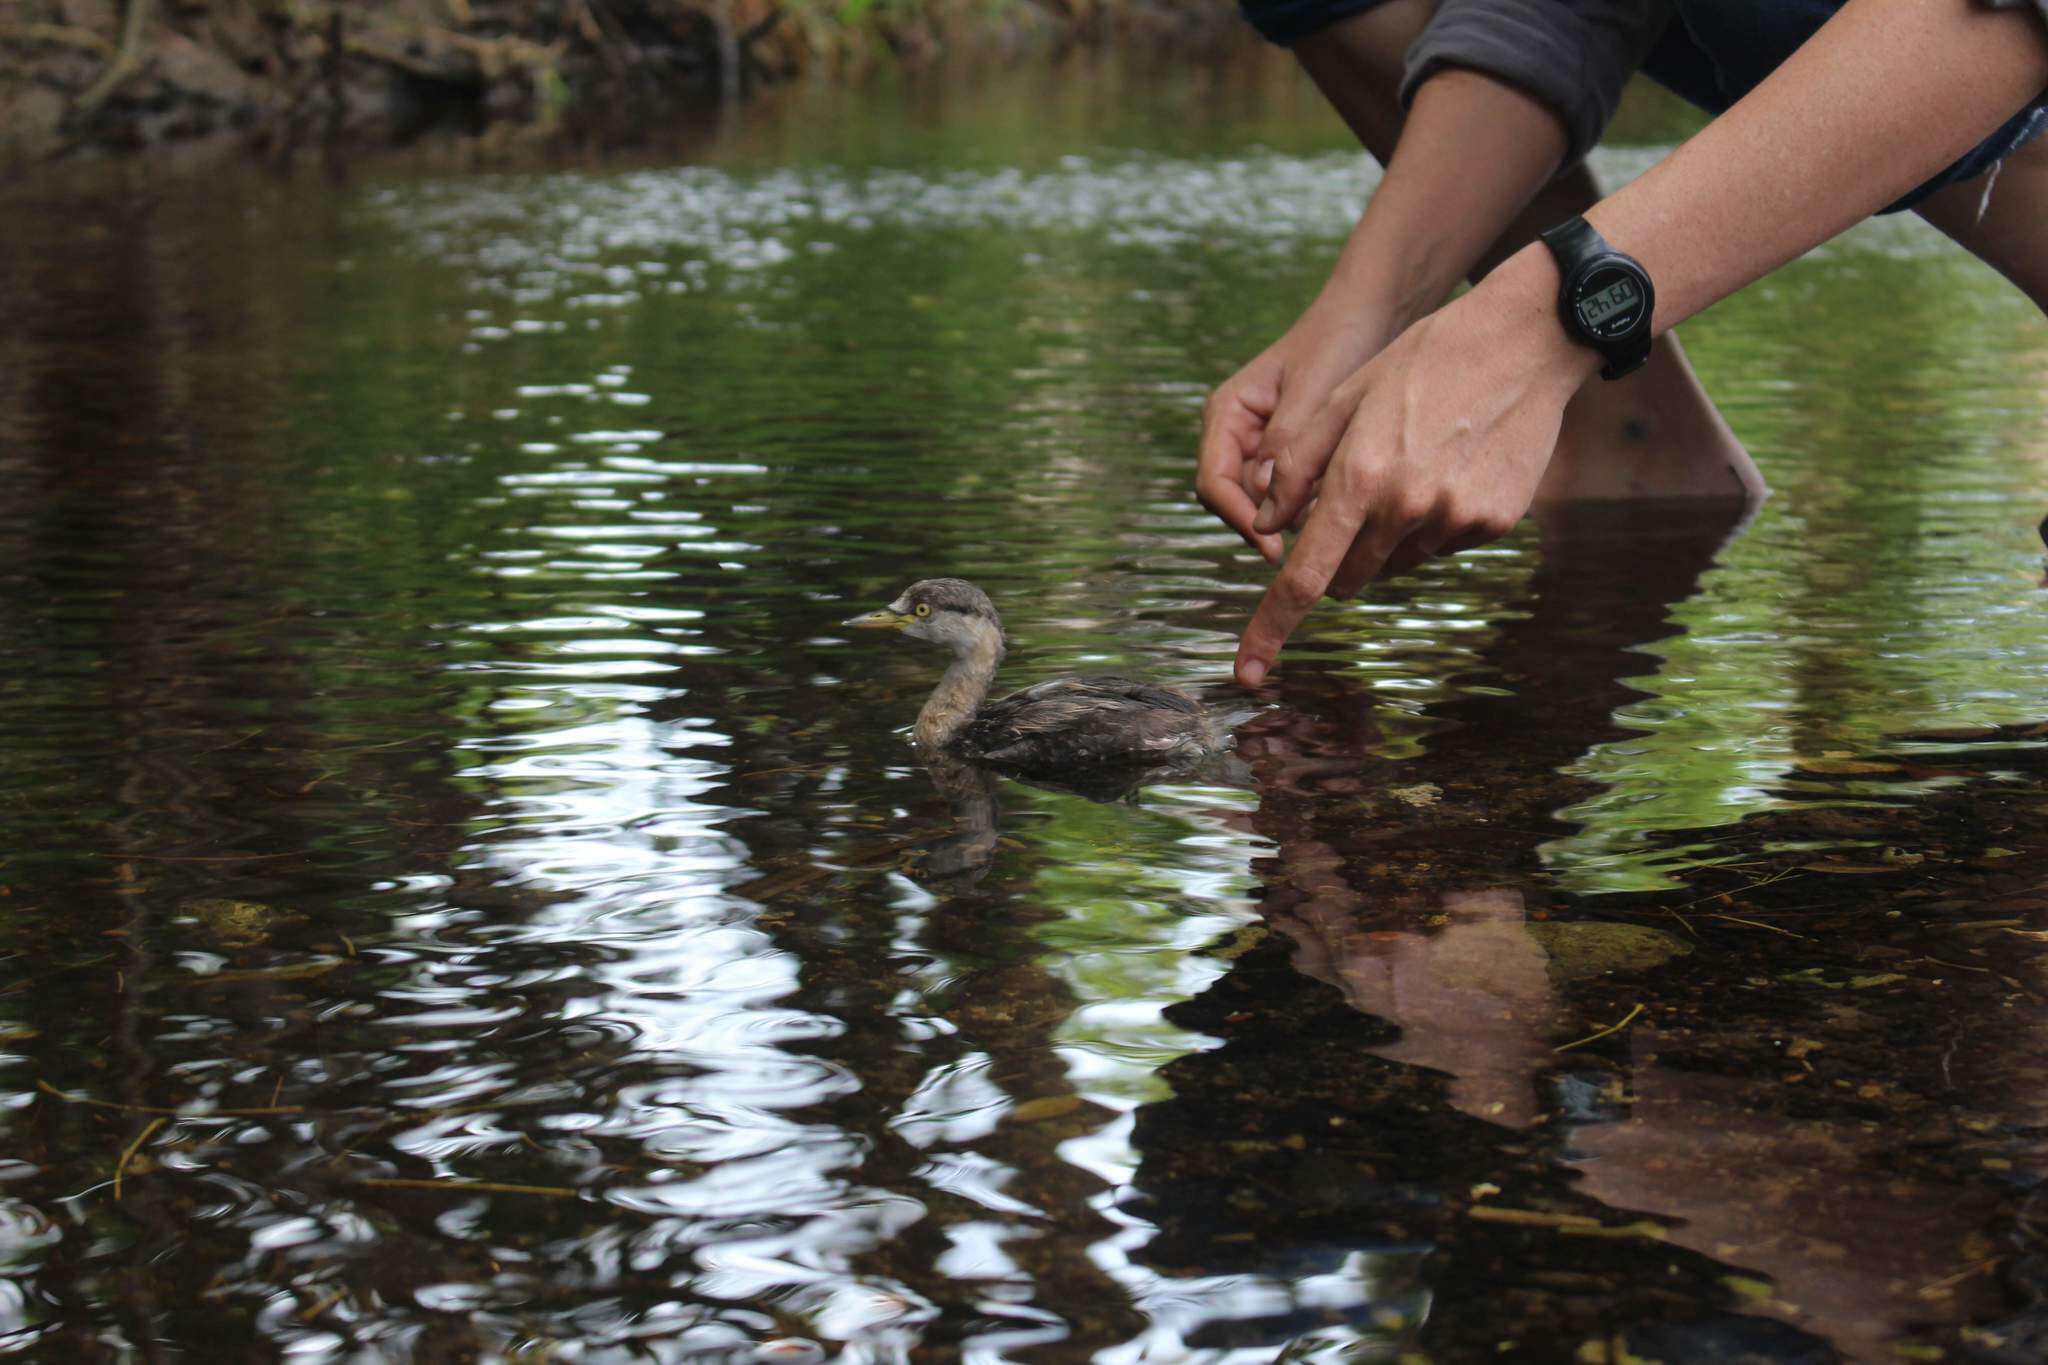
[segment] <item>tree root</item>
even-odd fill
[[[43,23],[22,23],[18,24],[0,24],[0,41],[73,47],[98,53],[111,59],[116,57],[119,51],[115,44],[95,33],[75,26]]]
[[[74,102],[72,116],[78,119],[88,117],[140,66],[145,34],[155,0],[127,0],[118,50],[100,76]]]

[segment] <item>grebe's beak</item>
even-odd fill
[[[908,614],[885,608],[853,617],[841,622],[842,626],[860,629],[882,629],[903,630],[916,618]]]

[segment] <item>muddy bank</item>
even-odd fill
[[[986,6],[939,0],[910,4],[849,0],[363,0],[353,3],[309,3],[305,0],[22,0],[0,10],[0,166],[85,148],[147,148],[171,142],[238,134],[267,146],[338,136],[383,140],[448,120],[529,129],[584,127],[635,116],[673,101],[732,94],[808,71],[849,69],[880,61],[925,61],[947,51],[1006,53],[1117,39],[1200,46],[1238,38],[1229,0],[1025,0]]]

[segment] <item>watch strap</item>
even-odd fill
[[[1612,249],[1602,235],[1583,216],[1575,216],[1542,231],[1539,235],[1563,269],[1567,269],[1593,255],[1611,253]]]
[[[1597,351],[1605,360],[1599,375],[1605,380],[1619,379],[1631,373],[1647,361],[1652,341],[1647,328],[1630,340],[1612,340],[1587,336],[1577,325],[1573,299],[1570,293],[1571,283],[1580,266],[1597,257],[1618,257],[1641,273],[1641,265],[1613,248],[1584,217],[1576,215],[1537,234],[1555,258],[1561,273],[1559,308],[1561,324],[1573,339]]]

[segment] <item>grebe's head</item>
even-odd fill
[[[860,629],[887,629],[948,646],[957,657],[986,647],[992,638],[999,648],[1003,640],[1000,619],[988,595],[971,583],[957,578],[932,578],[913,583],[887,607],[849,619],[842,624]]]

